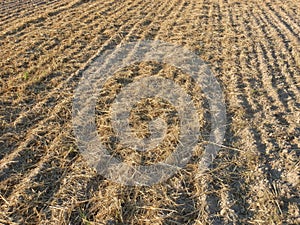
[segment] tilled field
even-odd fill
[[[23,1],[9,0],[0,2],[0,127],[0,224],[300,224],[300,183],[299,179],[300,119],[300,3],[296,0],[279,1],[195,0],[150,1],[138,0],[96,0],[56,1],[29,0]],[[79,152],[73,132],[72,119],[72,106],[73,94],[80,80],[82,72],[93,58],[116,46],[138,40],[159,40],[182,46],[194,52],[208,64],[222,87],[225,97],[227,113],[227,128],[224,143],[209,170],[199,177],[197,173],[197,158],[177,174],[165,182],[149,187],[128,187],[106,179],[89,167]],[[185,75],[166,65],[160,66],[154,63],[141,63],[121,72],[116,77],[148,73],[152,75],[178,73],[178,83],[200,101],[204,101],[191,82],[185,80]],[[100,112],[97,117],[99,132],[105,138],[105,120]],[[112,100],[118,85],[112,81],[106,87]],[[120,158],[128,159],[129,152],[118,152]],[[169,106],[146,103],[150,108]],[[100,107],[110,109],[100,98]],[[210,126],[204,123],[203,130]]]

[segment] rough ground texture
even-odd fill
[[[101,0],[50,1],[34,0],[1,0],[0,5],[0,207],[0,224],[246,224],[300,224],[299,194],[300,190],[299,174],[300,124],[300,5],[298,0],[274,1],[252,0],[248,1],[226,0],[153,0]],[[141,39],[160,40],[183,46],[193,51],[209,64],[222,87],[226,102],[228,122],[224,144],[209,171],[197,177],[197,156],[187,167],[165,182],[151,187],[127,187],[106,179],[87,166],[77,147],[72,128],[72,103],[73,93],[80,79],[82,70],[95,55],[120,44]],[[193,94],[195,100],[204,101],[191,82],[184,79],[185,75],[166,65],[160,66],[153,63],[140,63],[114,76],[128,76],[133,73],[138,75],[162,73],[172,79],[172,73],[178,73],[177,82]],[[105,115],[98,113],[97,120],[99,131],[109,146],[111,129],[105,129]],[[137,110],[145,108],[143,104],[148,105],[145,114],[155,113],[154,107],[173,109],[167,103],[146,101],[137,106]],[[108,91],[106,98],[111,98],[122,85],[122,79],[110,80],[105,87]],[[146,155],[148,161],[157,161],[172,149],[171,144],[163,149],[156,149],[159,153]],[[143,129],[139,116],[133,113],[133,129]],[[114,149],[118,157],[129,160],[131,152]],[[110,108],[102,98],[99,102],[98,109]],[[175,132],[178,125],[175,118],[169,130]],[[207,126],[202,116],[204,133]],[[176,144],[176,140],[170,139],[169,143]],[[137,162],[141,159],[133,155]],[[199,155],[202,147],[200,142]]]

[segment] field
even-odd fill
[[[300,152],[300,5],[297,0],[275,1],[251,0],[247,1],[229,0],[145,0],[47,0],[0,0],[0,194],[0,224],[234,224],[300,224]],[[107,179],[88,166],[78,148],[72,126],[72,104],[75,91],[83,72],[96,56],[124,43],[140,40],[159,40],[187,48],[207,63],[221,86],[225,100],[227,117],[225,139],[216,158],[205,173],[199,175],[197,168],[206,140],[205,135],[192,160],[186,167],[166,181],[152,186],[126,186]],[[204,95],[183,72],[171,66],[152,62],[142,62],[123,69],[104,85],[107,94],[98,100],[96,120],[98,130],[107,146],[114,146],[110,138],[113,134],[109,126],[109,106],[119,89],[133,80],[132,76],[156,75],[160,74],[173,79],[190,93],[198,104],[200,125],[204,134],[209,132],[208,111]],[[169,135],[169,144],[149,154],[142,155],[131,151],[122,151],[117,147],[111,151],[126,162],[134,160],[139,164],[145,157],[148,164],[162,160],[171,152],[176,139]],[[160,113],[155,108],[172,108],[168,103],[145,101],[136,107],[149,116]],[[147,132],[138,110],[132,118],[134,129],[139,130],[142,136]],[[169,129],[170,133],[175,132],[179,122],[175,118]]]

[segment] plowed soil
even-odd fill
[[[71,0],[47,0],[1,1],[0,3],[0,195],[0,224],[268,224],[300,224],[300,180],[299,176],[300,166],[299,156],[300,142],[300,5],[298,0],[275,1],[252,0],[248,1],[228,0],[152,0]],[[197,176],[197,160],[165,182],[149,187],[128,187],[106,179],[87,165],[78,149],[72,128],[72,105],[73,95],[84,69],[94,57],[113,47],[132,41],[145,40],[159,40],[183,46],[194,52],[208,64],[222,87],[225,97],[227,112],[227,127],[224,144],[210,168],[204,175]],[[153,74],[175,70],[164,65],[157,70],[157,65],[143,63],[127,69],[127,73],[149,71]]]

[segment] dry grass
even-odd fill
[[[167,1],[117,0],[23,1],[0,1],[0,128],[0,224],[277,224],[300,224],[299,194],[300,104],[300,6],[296,0],[266,2],[261,0],[242,1],[230,0],[177,0]],[[159,99],[149,99],[139,103],[131,115],[133,127],[141,138],[148,135],[147,122],[162,114],[169,120],[168,135],[162,145],[150,152],[138,153],[115,144],[109,120],[109,107],[116,94],[125,84],[140,76],[159,75],[173,79],[192,96],[198,110],[203,139],[188,166],[165,182],[151,187],[127,187],[105,179],[88,166],[78,151],[72,125],[72,105],[73,93],[80,79],[82,71],[97,52],[102,53],[116,45],[139,39],[160,40],[184,46],[197,54],[210,65],[224,91],[227,110],[228,124],[225,141],[216,159],[208,172],[199,177],[197,171],[197,165],[209,132],[208,110],[205,97],[188,76],[175,68],[150,62],[134,65],[121,71],[105,84],[105,91],[96,108],[98,130],[111,152],[127,162],[150,164],[164,159],[175,148],[178,132],[178,120],[171,105]]]

